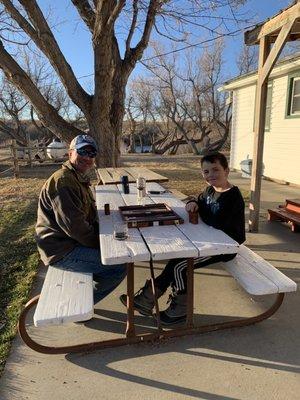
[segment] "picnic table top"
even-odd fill
[[[168,205],[179,215],[184,219],[184,223],[177,225],[170,225],[154,226],[139,228],[129,228],[129,238],[123,241],[118,241],[113,238],[113,223],[123,221],[119,210],[119,206],[130,205],[137,205],[137,190],[135,184],[130,184],[130,194],[123,194],[122,184],[114,185],[106,185],[96,186],[96,199],[100,225],[100,237],[101,257],[102,263],[108,265],[122,263],[132,263],[136,261],[149,261],[151,256],[153,260],[162,260],[176,258],[184,258],[236,253],[239,246],[240,245],[223,232],[205,224],[201,221],[196,225],[189,223],[187,212],[185,210],[185,203],[176,198],[172,193],[168,192],[157,183],[147,183],[147,191],[160,191],[160,194],[148,194],[145,200],[145,204],[164,203]],[[110,215],[105,215],[104,210],[104,206],[107,202],[110,206]]]
[[[117,184],[121,182],[121,177],[125,175],[128,176],[129,183],[135,183],[139,175],[145,178],[147,182],[164,182],[168,181],[168,178],[152,171],[146,168],[138,167],[123,167],[121,168],[101,168],[97,169],[97,172],[102,184],[106,185],[109,184]]]

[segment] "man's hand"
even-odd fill
[[[192,202],[187,203],[185,207],[186,211],[189,212],[197,212],[198,210],[198,204],[196,202],[192,201]]]

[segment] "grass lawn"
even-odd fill
[[[0,185],[0,196],[1,200],[0,217],[0,257],[1,261],[0,270],[0,374],[3,369],[7,355],[9,351],[11,341],[15,335],[17,323],[21,307],[27,301],[29,294],[39,261],[34,240],[34,225],[36,217],[36,211],[37,195],[44,180],[38,179],[24,179],[2,178]]]
[[[22,307],[28,299],[32,284],[39,265],[39,258],[34,239],[34,228],[36,217],[36,210],[38,195],[43,184],[50,174],[61,166],[58,165],[36,165],[32,168],[21,168],[21,179],[8,178],[0,178],[0,257],[1,261],[0,268],[0,377],[10,348],[11,342],[16,333],[17,321]],[[144,166],[169,178],[169,182],[165,183],[166,187],[177,189],[187,195],[196,195],[206,186],[201,176],[199,158],[191,155],[173,156],[155,156],[148,154],[141,155],[126,155],[123,159],[124,166]]]

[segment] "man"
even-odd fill
[[[70,142],[69,160],[63,164],[61,169],[55,172],[45,183],[40,193],[36,229],[36,237],[38,248],[41,258],[45,265],[54,265],[76,271],[93,273],[95,285],[94,296],[94,303],[98,302],[116,288],[126,275],[126,265],[105,266],[101,264],[101,258],[99,246],[99,228],[94,198],[90,188],[90,183],[85,174],[94,166],[94,160],[97,154],[97,145],[93,138],[87,135],[78,135]]]

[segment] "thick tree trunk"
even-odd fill
[[[106,167],[113,166],[112,159],[111,155],[114,154],[115,148],[115,144],[114,137],[111,131],[111,127],[108,127],[106,121],[103,121],[103,123],[100,122],[97,124],[94,123],[90,128],[90,132],[91,136],[95,138],[98,144],[99,148],[98,154],[96,159],[96,163],[98,167]]]
[[[113,100],[112,95],[112,82],[113,78],[112,59],[112,34],[111,30],[106,31],[102,30],[96,35],[94,34],[93,42],[94,46],[95,82],[95,90],[92,103],[91,111],[87,117],[87,120],[91,136],[95,138],[99,147],[98,155],[96,160],[97,166],[101,167],[114,166],[113,156],[115,153],[115,139],[110,117],[112,104]],[[108,8],[109,4],[106,2],[106,12],[109,12]],[[104,14],[104,22],[108,16]]]
[[[115,73],[113,84],[113,98],[110,115],[110,119],[112,127],[112,131],[115,141],[114,152],[112,155],[112,160],[113,166],[118,167],[120,164],[120,141],[123,125],[123,121],[125,113],[125,91],[127,80],[126,76],[124,76],[119,73]],[[120,70],[119,66],[116,71]]]

